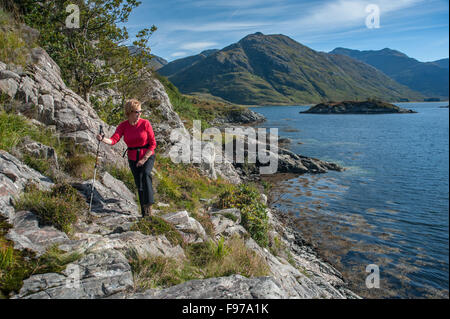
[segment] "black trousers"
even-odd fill
[[[129,160],[129,165],[133,175],[138,191],[139,199],[142,212],[144,206],[154,204],[154,197],[152,183],[152,179],[151,172],[153,168],[156,156],[154,153],[145,163],[142,167],[136,167],[137,162],[135,161]]]

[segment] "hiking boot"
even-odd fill
[[[145,205],[143,208],[142,212],[142,216],[143,218],[151,216],[153,216],[152,208],[151,205]]]

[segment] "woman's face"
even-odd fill
[[[128,117],[129,121],[134,122],[138,121],[139,118],[142,112],[140,105],[139,107],[130,113]]]

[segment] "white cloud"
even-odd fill
[[[202,32],[209,32],[242,30],[246,30],[264,26],[270,24],[263,22],[212,22],[214,23],[194,24],[175,24],[169,27],[172,31],[176,31],[183,30],[181,31]]]
[[[190,43],[186,43],[181,46],[181,49],[186,50],[201,50],[218,45],[218,43],[214,42],[192,42]]]
[[[312,8],[300,18],[288,21],[284,24],[300,29],[307,30],[315,30],[319,31],[328,30],[336,30],[336,28],[352,27],[358,24],[364,25],[365,19],[368,15],[365,9],[368,5],[373,4],[377,5],[380,9],[381,19],[384,14],[390,13],[413,6],[423,0],[399,0],[395,1],[389,0],[368,0],[364,1],[354,0],[337,0],[316,6]]]
[[[187,54],[187,52],[175,52],[173,53],[169,56],[174,57],[176,57],[174,58],[179,57],[186,56]]]

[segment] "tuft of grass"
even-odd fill
[[[126,254],[132,271],[134,286],[134,291],[142,291],[153,288],[164,288],[179,284],[186,281],[199,278],[200,276],[198,270],[188,264],[175,259],[159,256],[139,256],[136,251],[132,250]]]
[[[243,239],[237,236],[235,236],[225,241],[221,239],[216,243],[210,241],[202,243],[198,243],[189,245],[186,250],[188,257],[193,265],[202,269],[203,274],[203,278],[220,277],[235,274],[239,274],[246,277],[255,277],[264,276],[269,274],[269,268],[263,259],[255,253],[247,248]]]
[[[49,191],[38,190],[36,186],[30,185],[27,186],[23,194],[15,200],[14,205],[16,210],[28,210],[34,212],[38,217],[41,223],[55,226],[59,230],[63,231],[69,235],[71,235],[73,231],[73,225],[87,207],[87,205],[83,197],[69,184],[57,184]]]
[[[270,270],[264,259],[246,247],[244,240],[236,236],[226,241],[222,238],[217,242],[210,241],[202,243],[190,244],[185,248],[187,259],[181,260],[158,256],[140,256],[134,251],[129,252],[127,257],[132,268],[135,286],[135,290],[140,291],[151,288],[166,288],[189,280],[198,279],[227,276],[234,274],[239,274],[248,277],[252,277],[265,276],[270,274]]]
[[[131,228],[132,231],[138,231],[146,235],[155,235],[155,236],[163,234],[173,245],[183,245],[184,241],[181,235],[172,224],[167,222],[163,219],[159,217],[155,216],[151,216],[140,220],[134,224]]]
[[[95,157],[90,154],[77,153],[67,157],[63,162],[63,167],[65,171],[73,177],[80,178],[84,180],[88,180],[93,178],[94,169],[95,163]]]

